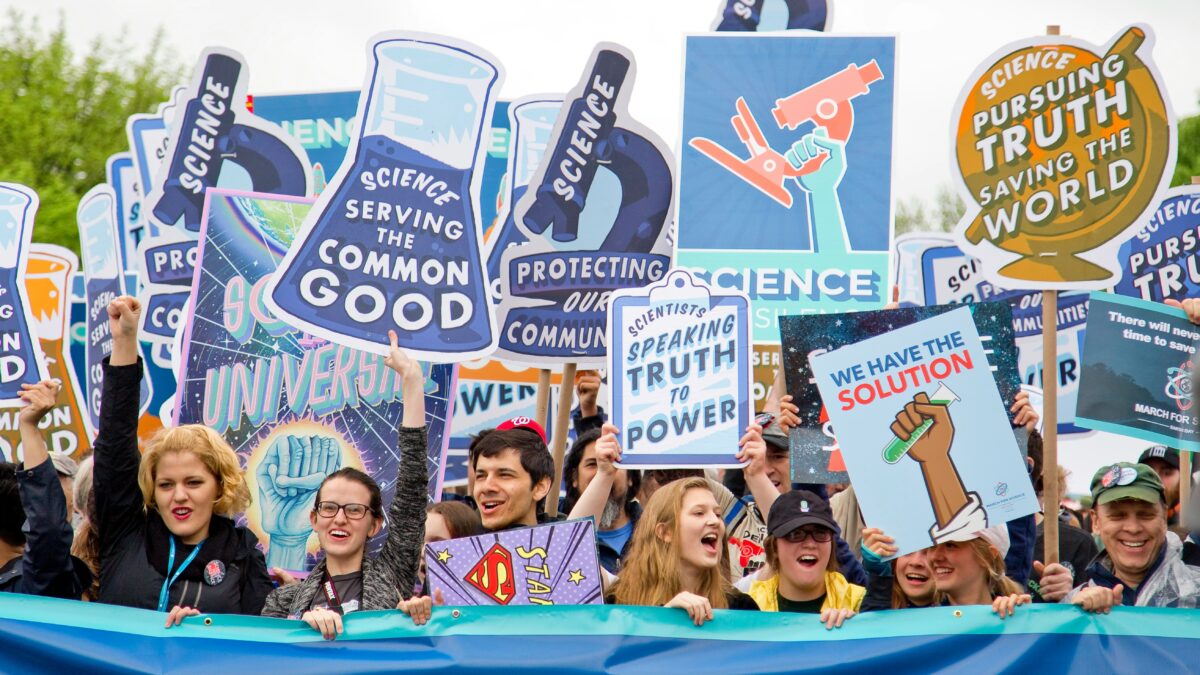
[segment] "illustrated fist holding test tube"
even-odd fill
[[[917,394],[899,411],[890,427],[896,437],[883,449],[883,459],[890,464],[898,463],[907,453],[920,466],[937,522],[929,530],[934,544],[967,538],[988,526],[987,517],[979,494],[967,492],[950,456],[955,430],[948,406],[961,399],[942,382],[931,396],[923,392]]]

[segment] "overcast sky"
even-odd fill
[[[192,64],[204,46],[219,45],[242,51],[250,64],[252,94],[359,88],[364,74],[366,40],[381,30],[404,29],[449,35],[477,43],[499,58],[508,73],[500,96],[509,100],[526,94],[565,91],[575,83],[595,42],[607,40],[628,45],[637,57],[637,79],[630,106],[632,112],[678,149],[680,80],[683,35],[707,30],[718,12],[719,0],[357,0],[317,3],[304,0],[8,0],[8,5],[53,22],[61,11],[72,40],[81,47],[98,35],[127,30],[131,36],[146,36],[162,25],[170,45],[182,60]],[[1103,45],[1128,23],[1147,22],[1157,34],[1154,56],[1167,83],[1171,103],[1179,115],[1196,114],[1200,83],[1200,50],[1194,34],[1200,23],[1200,3],[1189,0],[1004,0],[834,0],[833,33],[899,35],[895,196],[931,198],[939,185],[950,181],[949,122],[957,95],[974,68],[1004,43],[1043,33],[1047,24],[1061,24],[1063,33]]]

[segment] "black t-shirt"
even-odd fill
[[[353,612],[361,608],[363,585],[363,576],[361,571],[331,577],[343,613]],[[314,596],[309,609],[328,608],[330,603],[322,583],[321,589]]]
[[[778,607],[780,612],[804,613],[819,614],[826,599],[825,593],[816,599],[805,601],[794,601],[786,598],[777,592],[777,597]]]
[[[1060,521],[1059,526],[1059,556],[1061,563],[1071,571],[1073,576],[1072,586],[1077,586],[1088,581],[1086,570],[1091,561],[1100,553],[1092,535],[1078,528]],[[1045,552],[1044,533],[1044,522],[1037,525],[1037,534],[1035,544],[1035,559],[1042,560]],[[1037,591],[1035,575],[1031,574],[1029,588],[1035,592],[1035,599],[1041,599]]]

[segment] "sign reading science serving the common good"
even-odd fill
[[[611,420],[621,431],[622,467],[639,468],[698,466],[741,466],[736,458],[738,442],[749,422],[752,402],[749,321],[749,301],[744,294],[713,289],[683,270],[673,270],[663,280],[646,288],[614,292],[609,310],[609,378],[612,395]]]
[[[1193,362],[1200,339],[1200,328],[1190,322],[1184,311],[1159,303],[1105,293],[1092,293],[1076,420],[1083,427],[1124,435],[1193,452],[1200,452],[1200,435],[1193,391]]]
[[[895,38],[789,33],[753,35],[727,33],[686,37],[679,191],[680,199],[676,264],[716,287],[742,290],[754,304],[754,341],[774,342],[778,315],[880,309],[887,303],[892,226],[891,188],[895,79]]]
[[[265,292],[265,302],[275,315],[314,335],[361,350],[386,354],[389,329],[398,332],[401,347],[419,359],[440,362],[460,361],[488,355],[496,345],[495,322],[482,255],[482,238],[478,199],[485,153],[482,134],[489,127],[503,73],[497,60],[477,46],[444,37],[404,32],[377,34],[368,44],[368,67],[356,117],[360,122],[344,162],[307,216],[298,235]]]
[[[604,604],[603,594],[593,522],[589,519],[561,522],[430,543],[425,548],[426,590],[431,596],[439,591],[448,606],[495,605],[557,605]]]
[[[1106,48],[1059,36],[1038,37],[1009,44],[984,61],[960,96],[953,143],[960,190],[968,209],[955,232],[964,251],[982,260],[989,279],[1011,289],[1098,289],[1110,285],[1121,272],[1115,254],[1147,212],[1157,207],[1170,180],[1175,162],[1175,122],[1162,80],[1150,58],[1154,37],[1147,26],[1135,25],[1122,30]]]
[[[528,243],[505,247],[501,255],[501,286],[499,358],[546,367],[569,360],[588,367],[604,365],[607,355],[606,312],[610,294],[620,289],[639,288],[663,278],[671,264],[671,225],[673,218],[673,160],[668,145],[627,113],[636,69],[631,51],[619,45],[601,42],[594,48],[582,79],[568,95],[548,138],[547,152],[515,207],[515,221]]]
[[[866,521],[893,536],[901,555],[939,543],[973,538],[977,531],[1033,513],[1040,509],[1010,426],[1006,404],[1002,402],[969,307],[960,308],[811,358],[811,367],[833,424]]]

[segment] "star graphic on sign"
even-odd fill
[[[437,560],[440,562],[446,562],[453,557],[452,556],[448,549],[444,549],[437,553]]]
[[[570,572],[568,581],[573,583],[577,586],[584,580],[587,578],[582,574],[582,570],[574,570]]]

